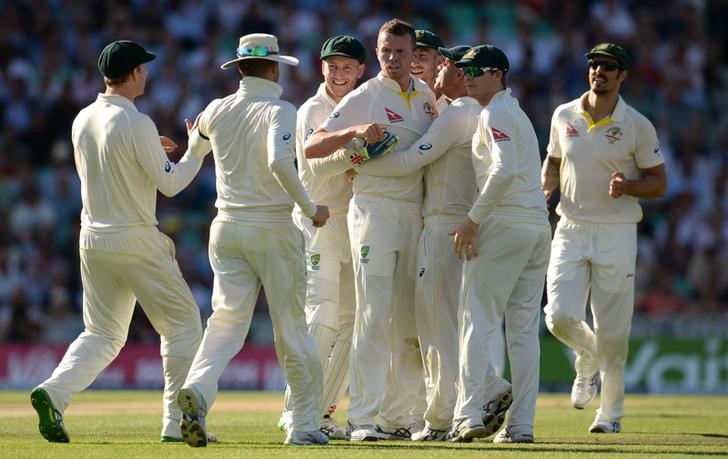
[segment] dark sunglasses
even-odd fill
[[[482,76],[485,72],[499,70],[495,68],[491,68],[485,67],[487,68],[471,67],[464,67],[463,70],[464,74],[469,76],[475,78]]]
[[[612,61],[594,60],[588,60],[588,65],[591,69],[595,69],[601,66],[603,70],[609,71],[613,71],[620,68],[618,64]]]

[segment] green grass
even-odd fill
[[[163,444],[159,442],[161,419],[161,392],[87,391],[76,396],[65,413],[65,424],[71,438],[71,444],[52,444],[45,441],[37,431],[37,418],[30,405],[27,392],[0,392],[0,458],[67,458],[80,459],[165,457],[173,458],[224,457],[367,458],[400,458],[435,459],[480,457],[617,458],[646,457],[728,457],[728,397],[720,397],[627,395],[626,416],[622,423],[623,433],[615,435],[595,435],[586,432],[594,416],[593,408],[580,411],[571,408],[567,394],[544,394],[539,397],[535,427],[536,443],[528,445],[497,445],[482,440],[469,444],[386,442],[357,444],[338,440],[325,447],[287,447],[282,445],[284,434],[275,428],[281,407],[281,395],[276,393],[222,392],[207,419],[208,428],[220,437],[220,442],[196,450],[183,444]],[[346,419],[343,412],[337,415],[342,422]]]

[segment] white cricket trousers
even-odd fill
[[[175,258],[175,248],[171,239],[153,227],[140,227],[112,233],[98,233],[82,228],[80,235],[80,265],[83,288],[83,317],[85,329],[70,346],[50,378],[39,386],[47,391],[57,408],[63,412],[70,402],[72,395],[87,388],[118,354],[125,343],[135,305],[138,301],[151,324],[160,335],[164,376],[163,419],[162,435],[181,437],[180,429],[181,413],[176,400],[200,341],[202,333],[199,310],[190,289],[184,279]]]
[[[408,426],[416,422],[421,422],[426,404],[423,369],[414,317],[414,286],[416,250],[422,226],[421,204],[370,196],[354,196],[350,203],[348,219],[355,276],[356,312],[350,362],[350,394],[349,421],[355,425],[376,424],[375,419],[379,413],[380,424],[387,429]]]
[[[301,230],[304,237],[307,269],[307,287],[305,307],[308,329],[317,348],[319,357],[324,367],[324,391],[321,415],[327,414],[332,406],[336,406],[344,395],[349,383],[349,359],[355,310],[354,275],[351,259],[351,251],[345,214],[331,216],[324,227],[318,228],[313,227],[311,220],[298,212],[293,215],[295,225]],[[285,409],[290,410],[290,390],[286,388]]]
[[[482,424],[482,408],[486,398],[486,381],[493,381],[490,360],[489,343],[501,316],[505,317],[506,340],[511,371],[514,400],[507,425],[517,431],[532,432],[538,391],[540,350],[539,333],[540,304],[549,257],[551,231],[548,226],[531,223],[521,223],[514,217],[492,216],[481,225],[477,240],[479,256],[464,263],[461,298],[459,390],[453,424],[475,425]]]
[[[427,400],[427,409],[424,416],[427,426],[437,430],[449,430],[452,423],[453,412],[457,398],[458,360],[458,315],[462,270],[463,262],[455,255],[453,237],[448,234],[465,219],[466,215],[438,215],[425,218],[425,226],[421,234],[417,254],[417,275],[415,283],[415,316],[424,368]],[[498,322],[489,344],[490,354],[495,373],[502,374],[505,354],[502,323]]]
[[[589,376],[600,370],[602,383],[600,407],[597,411],[597,420],[617,421],[622,418],[624,411],[624,373],[628,352],[628,346],[634,303],[634,279],[637,247],[636,224],[601,224],[568,222],[563,217],[558,223],[552,244],[551,258],[547,278],[548,303],[545,309],[546,323],[552,334],[576,353],[576,376]],[[594,326],[593,330],[586,321],[586,307],[589,297]]]
[[[210,230],[209,257],[214,276],[212,303],[213,312],[208,321],[201,344],[192,364],[184,387],[189,388],[202,397],[204,412],[211,408],[217,395],[218,381],[226,365],[241,349],[250,327],[256,301],[262,284],[264,289],[273,326],[276,353],[290,386],[293,412],[292,430],[305,432],[319,430],[323,380],[322,367],[313,342],[307,331],[304,310],[306,275],[303,247],[303,237],[292,221],[290,214],[275,215],[273,221],[260,221],[262,215],[258,214],[248,220],[220,212],[213,221]]]

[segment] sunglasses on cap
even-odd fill
[[[482,76],[486,72],[495,71],[501,69],[487,67],[483,68],[475,67],[464,67],[463,72],[468,76],[475,78]]]
[[[619,64],[613,61],[597,60],[592,60],[588,60],[588,65],[591,69],[595,69],[601,66],[603,70],[609,71],[613,71],[619,68]]]
[[[271,52],[267,46],[257,45],[253,47],[246,46],[242,45],[237,49],[237,53],[238,57],[252,56],[257,57],[264,57],[269,55],[278,54],[277,52]]]

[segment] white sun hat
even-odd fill
[[[285,64],[296,66],[300,61],[296,58],[291,56],[279,55],[278,39],[274,35],[259,33],[255,33],[240,37],[239,45],[236,51],[237,58],[222,64],[221,68],[225,69],[233,65],[238,62],[248,59],[263,59],[270,60]]]

